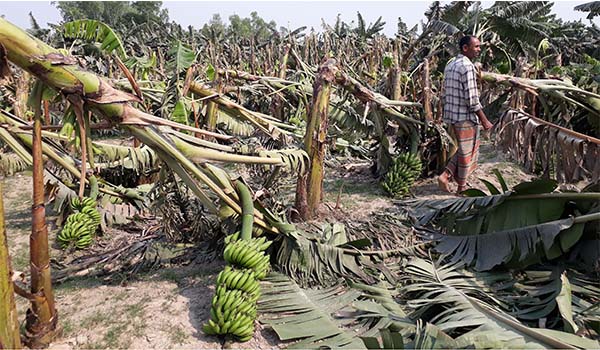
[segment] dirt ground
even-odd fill
[[[163,269],[115,284],[96,278],[76,278],[56,286],[56,297],[60,323],[63,329],[63,336],[52,345],[51,349],[128,348],[136,349],[218,348],[224,347],[262,349],[282,348],[282,344],[273,331],[258,326],[253,340],[243,344],[223,344],[219,338],[203,335],[201,325],[207,320],[216,277],[224,264],[218,261],[211,264],[193,265]],[[385,211],[395,205],[387,198],[378,183],[370,175],[367,164],[359,165],[347,171],[343,171],[328,179],[324,184],[325,194],[324,213],[329,216],[362,219],[368,218],[371,213]],[[7,232],[13,267],[16,271],[27,273],[29,253],[28,246],[30,227],[31,181],[30,175],[25,173],[4,179]],[[490,144],[484,144],[481,151],[480,166],[470,180],[471,186],[482,189],[486,187],[476,178],[483,178],[498,184],[491,170],[498,168],[510,186],[532,178],[518,166],[507,161],[501,152]],[[441,198],[448,195],[438,189],[434,178],[418,180],[412,191],[415,197]],[[51,240],[55,238],[57,231],[54,218],[49,217],[48,221]],[[27,303],[18,297],[18,310],[23,323]],[[61,253],[53,246],[51,256],[57,256]]]

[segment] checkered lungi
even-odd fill
[[[458,147],[456,152],[447,165],[446,169],[459,186],[462,187],[466,186],[468,177],[477,166],[478,152],[480,143],[479,138],[479,125],[471,121],[462,121],[451,125],[451,135],[454,139]]]

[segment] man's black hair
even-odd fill
[[[470,45],[471,42],[475,37],[471,35],[466,35],[461,38],[459,42],[459,48],[462,53],[463,46],[466,45]]]

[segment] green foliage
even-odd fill
[[[230,16],[229,19],[230,24],[227,29],[227,36],[234,37],[241,39],[248,40],[252,39],[256,43],[262,42],[270,38],[275,31],[276,33],[276,23],[273,21],[266,22],[263,18],[260,17],[256,11],[250,12],[250,17],[242,18],[236,14]]]
[[[423,201],[413,206],[410,210],[417,221],[421,224],[432,223],[446,234],[439,236],[438,251],[451,256],[451,261],[461,261],[467,264],[473,264],[476,270],[487,271],[498,265],[513,267],[526,267],[541,261],[556,259],[575,247],[582,237],[585,225],[594,225],[598,219],[594,209],[585,209],[584,204],[591,200],[587,197],[578,197],[578,194],[570,194],[571,198],[567,197],[553,197],[551,193],[556,187],[555,181],[538,180],[520,184],[514,187],[513,191],[502,194],[489,182],[488,187],[496,195],[486,196],[484,192],[474,193],[476,197],[428,201]],[[569,206],[571,202],[579,203],[581,214],[588,214],[585,220],[571,217],[572,211]]]
[[[104,1],[106,2],[98,1],[59,1],[54,3],[59,10],[64,21],[68,22],[83,19],[89,19],[103,22],[111,27],[118,28],[129,25],[132,23],[138,25],[147,22],[154,21],[158,21],[163,23],[168,22],[168,12],[165,8],[161,10],[162,5],[162,1]]]
[[[357,11],[358,25],[354,30],[358,37],[364,40],[373,38],[377,34],[383,30],[385,26],[385,22],[382,21],[381,15],[374,23],[370,23],[368,27],[367,27],[363,18],[359,11],[358,13]]]
[[[174,74],[180,74],[191,66],[194,62],[196,58],[196,53],[186,45],[179,40],[177,40],[168,52],[170,58],[168,62],[168,67],[173,70]]]
[[[406,267],[407,282],[403,289],[402,297],[408,300],[408,306],[414,309],[411,318],[431,322],[440,331],[460,335],[454,339],[445,335],[446,348],[497,348],[501,347],[518,348],[540,347],[545,348],[594,348],[598,346],[596,341],[563,332],[528,327],[503,310],[504,304],[495,292],[495,286],[504,284],[512,277],[507,273],[472,273],[462,269],[460,264],[444,264],[439,261],[434,262],[421,259],[412,259]],[[419,339],[421,330],[417,329],[415,343]],[[535,291],[531,290],[531,297],[542,291],[538,289]],[[539,303],[533,302],[530,306],[539,307]]]
[[[104,23],[94,20],[75,20],[77,21],[68,22],[63,25],[64,29],[63,34],[67,38],[83,39],[87,41],[93,41],[101,43],[100,50],[104,51],[109,54],[116,50],[121,58],[125,59],[128,58],[121,40],[114,30]]]
[[[586,18],[591,20],[596,16],[600,16],[600,2],[596,1],[591,1],[593,2],[589,2],[575,6],[574,9],[578,11],[586,12],[590,12]]]
[[[225,24],[222,20],[220,14],[213,14],[212,18],[208,22],[204,24],[200,31],[201,35],[208,41],[213,43],[217,43],[221,41],[224,37],[227,30],[227,26]]]
[[[156,69],[157,63],[157,59],[156,52],[152,51],[151,55],[145,55],[141,57],[131,56],[127,59],[124,63],[132,72],[135,75],[140,79],[144,80],[148,80],[150,74]]]

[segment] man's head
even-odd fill
[[[479,39],[473,36],[468,35],[460,38],[459,44],[460,50],[462,54],[470,59],[472,59],[478,56],[481,50],[480,43]]]

